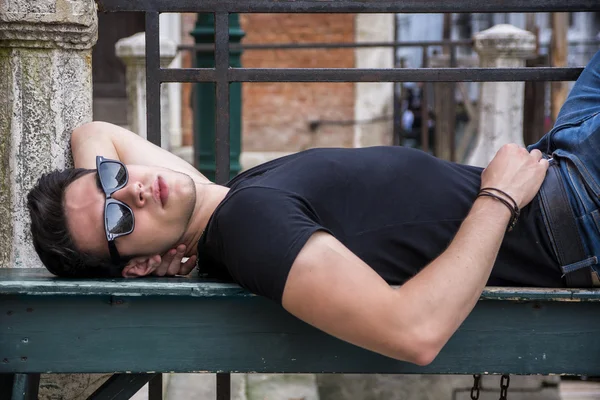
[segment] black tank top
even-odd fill
[[[443,161],[420,151],[401,147],[370,147],[357,149],[312,149],[272,161],[242,173],[226,184],[231,189],[212,216],[198,246],[200,271],[221,279],[231,279],[252,292],[280,302],[288,274],[297,255],[312,234],[318,230],[328,231],[391,284],[401,284],[420,270],[447,248],[473,204],[480,187],[481,168]],[[532,203],[524,208],[514,230],[506,234],[488,285],[562,287],[561,274],[542,220],[537,196]]]

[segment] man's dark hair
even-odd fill
[[[54,171],[43,175],[27,196],[28,206],[31,219],[31,230],[34,247],[42,262],[51,273],[63,277],[112,277],[121,276],[123,265],[119,266],[114,265],[108,257],[104,258],[81,252],[76,247],[68,228],[64,205],[66,188],[77,179],[91,173],[95,173],[96,170],[76,168],[59,171]]]

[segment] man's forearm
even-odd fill
[[[432,339],[436,352],[440,350],[472,310],[487,282],[503,239],[511,214],[506,206],[495,199],[483,197],[477,199],[451,244],[445,251],[418,274],[399,289],[399,294],[406,299],[421,299],[410,308],[414,313],[410,319],[425,337]]]

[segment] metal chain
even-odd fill
[[[480,386],[481,375],[479,374],[475,374],[474,376],[473,374],[474,382],[473,386],[471,390],[471,399],[474,400],[478,400],[480,395]]]
[[[501,388],[500,393],[500,400],[507,400],[507,392],[509,387],[510,381],[510,376],[508,375],[502,375],[501,380],[501,385],[500,383]]]

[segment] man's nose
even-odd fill
[[[123,202],[133,208],[142,208],[150,198],[148,197],[152,195],[150,188],[145,186],[140,182],[130,182],[126,186],[112,194],[113,198]]]

